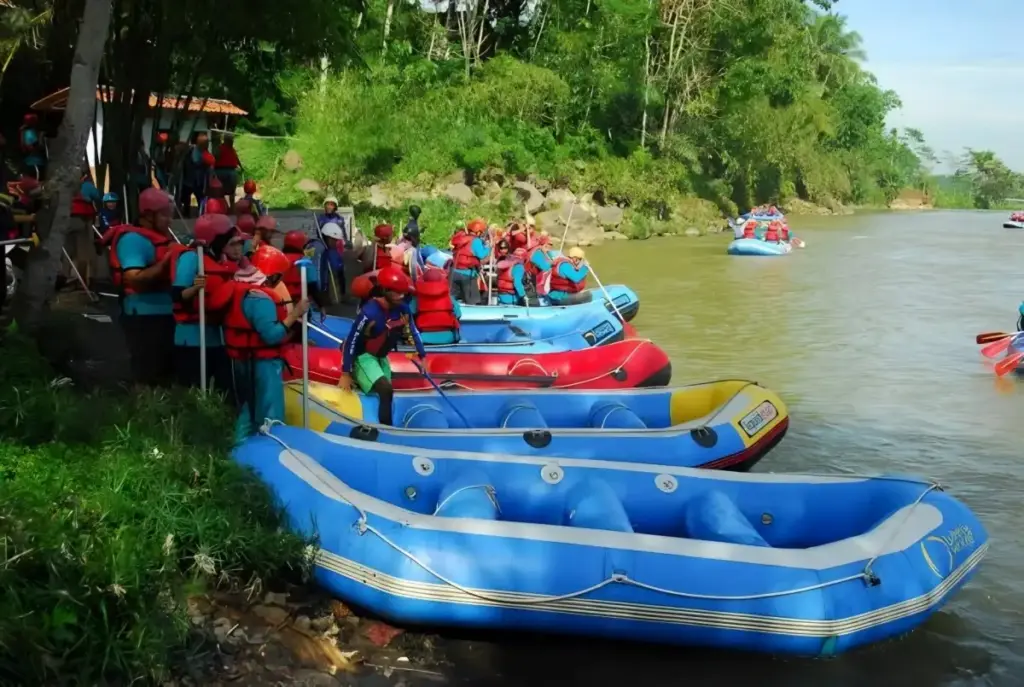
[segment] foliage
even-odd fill
[[[55,374],[27,343],[8,336],[0,369],[5,382],[0,392],[0,584],[0,682],[7,684],[55,684],[58,677],[72,675],[83,684],[126,683],[134,678],[164,679],[171,656],[182,648],[188,628],[183,605],[185,595],[206,585],[259,585],[261,581],[299,573],[304,543],[286,533],[263,485],[229,459],[231,419],[220,402],[180,393],[83,394],[47,383]]]
[[[1022,188],[1022,177],[1011,170],[991,151],[980,151],[967,149],[955,176],[969,181],[975,207],[986,209],[996,206]]]

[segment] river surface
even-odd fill
[[[607,244],[587,251],[603,283],[626,283],[639,293],[642,309],[633,324],[672,356],[675,385],[735,377],[752,379],[780,393],[793,415],[788,436],[754,470],[785,472],[914,473],[934,479],[976,511],[991,535],[991,548],[976,577],[920,629],[900,640],[826,660],[776,659],[742,654],[558,638],[449,639],[444,651],[456,666],[457,681],[476,685],[777,685],[818,687],[912,685],[1024,685],[1024,457],[1021,450],[1024,416],[1024,381],[997,384],[973,340],[978,332],[1014,329],[1017,305],[1024,296],[1024,232],[1000,229],[1005,212],[862,213],[856,216],[794,219],[793,231],[807,241],[807,248],[784,258],[729,257],[724,252],[730,237],[671,238]]]

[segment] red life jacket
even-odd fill
[[[204,207],[204,214],[217,214],[228,215],[228,208],[227,202],[220,198],[214,198],[207,198]]]
[[[71,216],[78,217],[88,220],[94,218],[96,214],[96,210],[92,203],[87,200],[78,192],[71,200]]]
[[[573,282],[560,275],[558,271],[559,265],[567,263],[572,264],[571,260],[564,256],[560,256],[554,260],[552,268],[550,283],[549,287],[550,291],[555,291],[573,294],[581,292],[585,289],[585,278],[579,282]]]
[[[225,284],[232,279],[237,269],[237,266],[216,261],[204,250],[203,259],[203,266],[206,279],[206,285],[205,289],[208,294],[220,289]],[[180,302],[176,300],[173,304],[173,314],[176,322],[184,324],[199,324],[199,302],[198,295],[187,302]],[[219,325],[223,315],[213,310],[207,301],[207,325]],[[171,283],[174,283],[180,258],[185,252],[185,250],[173,257],[171,263]]]
[[[236,169],[241,165],[237,153],[233,147],[222,143],[218,148],[215,160],[215,167],[222,169]]]
[[[544,251],[543,246],[537,245],[529,249],[524,259],[524,267],[527,273],[531,278],[535,294],[539,296],[544,296],[548,294],[551,289],[550,285],[552,273],[550,269],[543,271],[538,268],[532,259],[537,251]]]
[[[375,265],[375,269],[379,270],[392,265],[391,249],[388,245],[377,242],[375,245],[376,256]]]
[[[752,239],[756,238],[756,227],[750,226],[745,226],[743,232],[743,238],[748,239]]]
[[[105,232],[100,241],[101,246],[108,248],[108,262],[113,283],[118,287],[123,295],[130,295],[138,293],[123,283],[123,271],[117,253],[117,244],[122,237],[130,232],[139,234],[151,242],[155,246],[156,256],[153,264],[161,261],[169,252],[174,257],[187,249],[174,241],[170,238],[150,229],[121,224],[112,227]],[[170,288],[170,279],[168,278],[152,290],[159,290],[163,288]]]
[[[515,284],[512,273],[514,266],[522,262],[519,258],[509,255],[497,263],[497,290],[499,294],[516,295]]]
[[[287,256],[292,263],[292,267],[285,274],[282,280],[288,291],[292,303],[296,303],[301,299],[302,293],[302,281],[301,268],[295,263],[307,257],[303,252],[296,254],[288,254]]]
[[[406,331],[409,323],[407,316],[403,315],[398,319],[391,319],[388,306],[384,305],[386,324],[384,330],[365,340],[365,352],[379,358],[385,357],[404,341],[411,344],[412,338]]]
[[[779,239],[778,230],[776,227],[769,225],[765,233],[764,240],[767,242],[778,242]]]
[[[459,322],[455,314],[455,307],[450,294],[448,281],[440,281],[426,282],[422,281],[417,282],[415,289],[416,297],[416,306],[415,323],[420,332],[454,331],[459,329]]]
[[[481,266],[481,261],[472,253],[472,246],[475,236],[464,230],[459,230],[453,236],[452,240],[454,269],[463,270],[479,270]]]
[[[282,346],[287,342],[287,336],[281,344],[270,345],[263,341],[249,320],[245,316],[242,305],[246,295],[250,293],[261,293],[272,299],[276,306],[278,321],[283,323],[288,313],[287,304],[280,300],[276,292],[265,286],[258,286],[233,281],[226,283],[225,288],[232,289],[223,321],[224,330],[225,348],[229,357],[239,360],[269,360],[280,358]]]
[[[787,225],[783,225],[780,230],[780,236],[783,241],[788,241],[790,237],[790,233],[789,229]]]

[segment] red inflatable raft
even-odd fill
[[[526,356],[521,354],[491,353],[428,353],[425,364],[427,370],[437,383],[444,387],[473,390],[486,389],[570,388],[579,389],[617,389],[668,385],[671,379],[671,364],[665,352],[649,340],[630,339],[588,349]],[[336,384],[340,376],[341,354],[339,349],[310,347],[310,380]],[[389,358],[393,373],[393,382],[396,389],[410,391],[432,389],[405,354],[392,354]],[[285,347],[285,379],[301,378],[302,353],[300,344]]]

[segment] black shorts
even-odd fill
[[[221,394],[225,394],[230,402],[234,405],[234,388],[231,364],[223,345],[206,348],[207,366],[207,377],[210,384],[210,389]],[[183,386],[201,388],[200,368],[201,368],[199,347],[179,346],[174,346],[174,358],[175,376],[177,384]]]
[[[465,278],[457,275],[453,277],[451,285],[451,294],[453,299],[460,301],[468,305],[479,305],[481,302],[481,296],[478,279],[477,277]]]
[[[172,315],[127,315],[122,313],[119,319],[130,355],[132,378],[136,383],[157,386],[170,386],[174,381],[174,341],[175,321]]]

